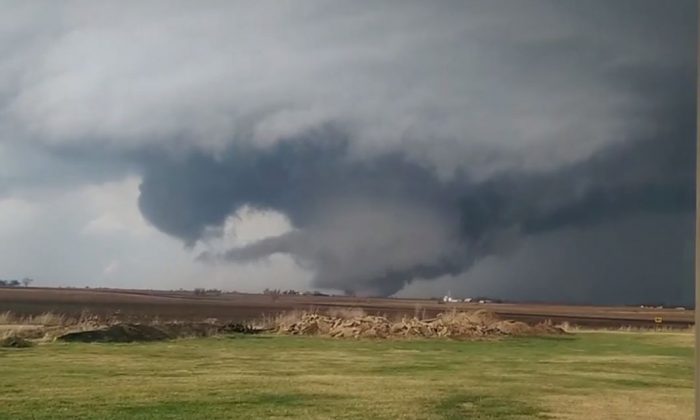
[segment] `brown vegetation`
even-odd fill
[[[519,321],[502,320],[490,312],[482,311],[473,312],[453,312],[441,313],[432,319],[404,318],[399,321],[393,322],[382,316],[363,315],[359,316],[344,316],[322,315],[314,313],[304,313],[296,320],[289,322],[291,318],[280,318],[280,322],[276,329],[279,333],[297,335],[319,335],[340,338],[430,338],[439,337],[460,339],[486,338],[491,337],[557,334],[563,334],[564,330],[546,323],[531,326]]]
[[[215,320],[207,322],[171,322],[127,323],[85,315],[77,319],[49,313],[34,317],[19,318],[10,313],[2,313],[2,320],[7,324],[0,324],[0,329],[7,342],[3,345],[19,347],[25,342],[41,341],[118,342],[157,341],[187,337],[203,337],[231,333],[257,333],[265,331],[274,331],[285,334],[308,335],[319,335],[341,338],[431,338],[439,337],[460,339],[551,334],[562,334],[563,330],[545,323],[532,326],[516,321],[503,320],[488,311],[459,312],[455,311],[441,313],[431,319],[423,319],[403,317],[393,321],[385,316],[368,315],[358,308],[334,308],[326,314],[300,311],[291,311],[272,318],[263,318],[253,325],[237,323],[221,323]]]

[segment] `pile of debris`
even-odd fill
[[[475,312],[457,312],[443,313],[432,319],[404,318],[397,322],[392,322],[387,317],[370,315],[359,317],[346,318],[310,313],[302,314],[298,320],[278,325],[277,332],[282,334],[301,335],[316,335],[343,338],[424,338],[441,337],[457,339],[465,339],[507,336],[545,335],[565,333],[562,329],[547,323],[532,326],[521,322],[498,319],[494,314],[484,311]]]

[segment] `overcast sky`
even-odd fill
[[[599,303],[692,302],[694,175],[695,74],[697,28],[695,0],[514,0],[337,2],[319,1],[132,1],[0,1],[0,278],[35,277],[37,285],[173,288],[211,287],[243,291],[282,288],[337,290],[369,295],[432,296],[452,295]]]

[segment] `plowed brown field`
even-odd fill
[[[390,317],[406,315],[431,316],[450,309],[465,310],[487,309],[505,318],[534,323],[549,320],[590,327],[614,328],[627,326],[638,327],[656,327],[655,318],[661,318],[663,327],[686,328],[693,324],[693,311],[668,308],[663,309],[628,307],[581,306],[573,305],[493,303],[457,303],[439,304],[434,300],[420,299],[364,298],[329,296],[279,296],[276,300],[267,295],[255,294],[229,293],[218,296],[195,296],[191,292],[107,289],[24,288],[0,288],[0,312],[11,311],[18,315],[34,315],[51,312],[74,316],[84,313],[133,321],[154,319],[199,321],[209,318],[239,322],[277,314],[289,310],[312,310],[323,312],[333,308],[359,307],[369,314],[385,315]]]

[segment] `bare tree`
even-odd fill
[[[282,293],[279,289],[270,289],[266,288],[263,292],[264,296],[265,295],[271,296],[270,297],[273,302],[276,302],[279,298]]]
[[[24,286],[27,287],[35,280],[26,277],[21,280],[21,281]]]

